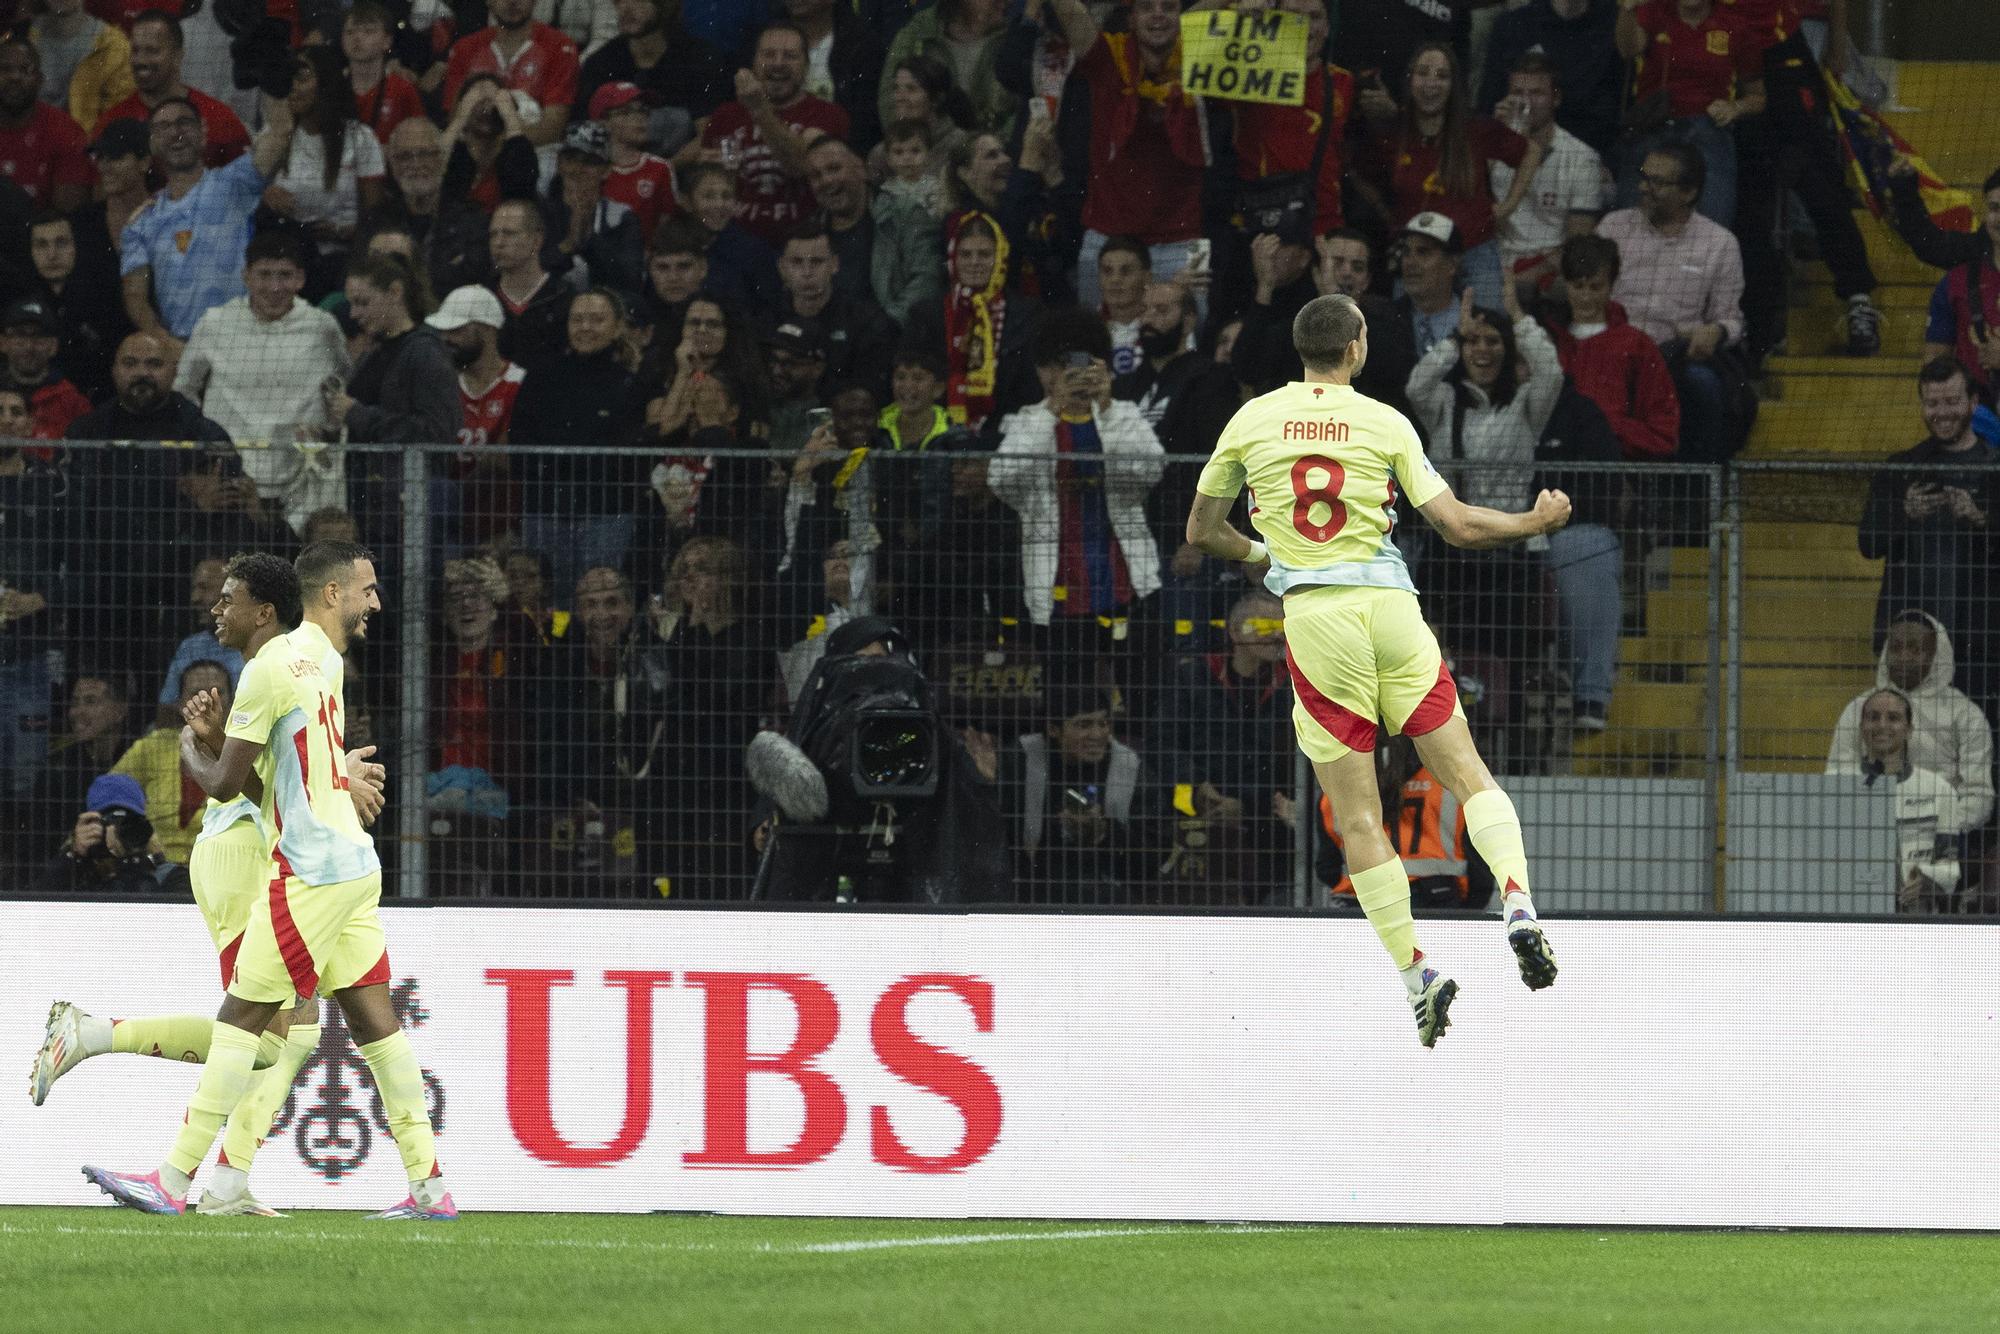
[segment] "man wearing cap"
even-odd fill
[[[90,411],[90,403],[54,364],[60,344],[60,329],[52,311],[39,300],[25,299],[12,302],[0,316],[0,383],[28,395],[37,439],[61,439],[71,423]]]
[[[42,59],[44,81],[41,98],[54,107],[67,110],[78,127],[94,126],[105,108],[131,94],[130,47],[123,30],[88,13],[82,0],[46,0],[45,12],[31,20],[28,31]]]
[[[479,447],[508,441],[516,401],[527,376],[524,369],[500,355],[497,336],[506,319],[497,297],[487,288],[470,285],[452,291],[425,323],[437,332],[457,370],[462,418],[457,441],[470,452],[455,456],[442,483],[432,485],[433,511],[450,527],[456,515],[457,540],[465,546],[475,545],[519,527],[520,493],[508,455]]]
[[[243,269],[246,294],[207,311],[198,322],[179,362],[174,386],[242,445],[269,442],[270,448],[245,448],[241,462],[263,499],[278,505],[295,531],[317,509],[346,503],[343,449],[317,444],[331,436],[320,387],[330,375],[346,380],[352,369],[344,335],[334,317],[299,298],[305,279],[304,256],[295,232],[273,230],[258,233],[246,249]]]
[[[633,83],[620,81],[604,85],[590,98],[590,120],[603,123],[608,140],[609,170],[601,190],[605,198],[625,205],[638,217],[640,234],[649,245],[659,219],[679,210],[671,164],[648,150],[651,139],[642,91]]]
[[[492,0],[488,7],[490,26],[464,35],[452,45],[444,77],[444,103],[455,107],[462,86],[470,75],[481,72],[497,73],[506,88],[526,93],[540,107],[540,117],[526,127],[526,135],[537,148],[558,142],[569,125],[571,109],[576,100],[580,60],[576,44],[564,32],[533,19],[534,0]]]
[[[154,166],[164,174],[166,184],[124,229],[120,243],[125,309],[137,330],[164,333],[181,344],[205,312],[243,294],[242,259],[251,231],[251,220],[265,189],[286,159],[296,123],[287,99],[264,98],[265,124],[250,153],[212,170],[204,165],[205,132],[203,119],[189,99],[169,96],[151,114],[148,124]]]
[[[137,781],[123,774],[105,774],[94,781],[88,790],[87,809],[78,815],[69,841],[28,888],[39,893],[100,892],[130,893],[189,892],[186,867],[169,862],[158,850],[146,814],[146,798]],[[127,839],[137,840],[143,834],[147,841],[127,847]]]
[[[778,324],[765,338],[771,382],[770,443],[773,449],[791,453],[802,450],[812,429],[811,413],[822,406],[821,383],[827,372],[827,344],[817,325],[791,320]]]
[[[626,205],[605,196],[604,187],[611,167],[608,134],[602,123],[588,119],[569,127],[557,156],[557,177],[541,204],[545,234],[543,264],[554,272],[563,270],[562,258],[569,260],[568,280],[573,287],[608,286],[636,294],[644,282],[644,241],[637,214]]]
[[[0,172],[18,184],[36,204],[63,212],[74,210],[86,202],[95,174],[88,157],[83,132],[66,112],[41,101],[42,73],[38,50],[24,38],[10,37],[0,41]]]
[[[1399,238],[1403,295],[1394,302],[1397,313],[1409,322],[1415,354],[1420,358],[1437,342],[1456,335],[1460,314],[1456,289],[1462,244],[1455,223],[1444,214],[1426,211],[1410,218]]]
[[[118,283],[120,262],[117,241],[127,224],[149,200],[150,137],[145,123],[117,119],[93,140],[89,149],[98,176],[94,202],[70,215],[81,268],[101,275],[115,287]],[[130,324],[122,311],[122,296],[118,297],[121,323]]]
[[[225,103],[186,83],[181,75],[186,43],[180,19],[162,10],[152,9],[137,15],[130,27],[130,70],[135,92],[105,110],[92,128],[92,140],[101,136],[112,121],[129,119],[150,124],[154,113],[168,101],[181,100],[190,106],[201,121],[200,146],[207,166],[218,169],[242,155],[253,143],[239,116]]]

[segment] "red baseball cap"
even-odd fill
[[[620,81],[603,85],[593,95],[589,104],[589,119],[601,120],[611,111],[641,98],[644,94],[638,86],[630,82]]]

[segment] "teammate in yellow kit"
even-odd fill
[[[263,798],[272,775],[269,749],[256,757],[243,794],[228,803],[209,799],[189,867],[193,893],[220,960],[222,985],[227,988],[253,907],[271,881],[271,856],[265,832],[271,813]],[[200,1015],[173,1015],[113,1020],[91,1015],[67,1000],[52,1005],[43,1041],[31,1071],[30,1100],[41,1106],[54,1082],[88,1058],[121,1051],[203,1063],[209,1054],[214,1019]],[[277,1015],[261,1035],[255,1077],[230,1115],[221,1165],[244,1173],[287,1094],[298,1070],[317,1047],[319,1036],[317,999],[309,997]],[[212,612],[217,642],[249,659],[301,621],[297,576],[290,562],[269,554],[255,553],[232,558]],[[346,754],[352,804],[365,822],[381,809],[380,767],[368,762],[373,746]],[[198,1209],[202,1213],[272,1215],[246,1188],[232,1193],[206,1192]],[[202,692],[183,711],[189,722],[212,715],[219,705],[214,692]]]
[[[1412,738],[1424,763],[1459,799],[1470,837],[1502,888],[1502,919],[1526,985],[1537,990],[1553,983],[1557,965],[1534,913],[1518,815],[1477,754],[1458,701],[1456,687],[1421,613],[1413,583],[1392,538],[1399,494],[1456,547],[1495,547],[1557,530],[1569,519],[1570,502],[1560,491],[1542,491],[1530,512],[1511,514],[1461,503],[1432,467],[1408,418],[1351,387],[1368,354],[1366,321],[1354,300],[1338,295],[1315,298],[1299,312],[1292,331],[1306,377],[1245,404],[1229,422],[1200,478],[1187,527],[1187,540],[1218,559],[1270,564],[1265,586],[1286,598],[1287,659],[1295,691],[1294,722],[1300,747],[1313,764],[1345,842],[1356,897],[1405,979],[1423,1046],[1430,1047],[1445,1028],[1458,985],[1431,966],[1416,942],[1408,878],[1384,830],[1373,759],[1377,722]],[[1227,521],[1238,495],[1247,485],[1257,542],[1238,533]]]
[[[305,615],[296,631],[272,639],[245,667],[219,752],[192,726],[182,731],[182,762],[207,792],[225,802],[239,794],[260,753],[273,752],[264,805],[271,817],[273,879],[255,901],[223,1005],[214,1023],[208,1059],[174,1146],[159,1170],[130,1174],[86,1166],[84,1175],[122,1204],[152,1213],[184,1213],[189,1179],[249,1081],[259,1033],[284,1003],[324,991],[333,994],[370,1069],[411,1184],[411,1196],[375,1218],[448,1220],[457,1216],[436,1161],[420,1068],[389,1002],[389,960],[377,911],[381,887],[379,859],[352,805],[341,737],[343,706],[341,652],[365,634],[367,616],[380,608],[372,554],[350,542],[320,542],[306,548],[295,565]],[[224,1166],[211,1190],[241,1188]]]

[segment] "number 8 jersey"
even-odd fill
[[[311,886],[344,883],[380,870],[378,855],[354,808],[348,789],[342,732],[342,659],[319,626],[305,620],[296,630],[273,637],[243,669],[225,735],[268,747],[272,776],[264,798],[267,836],[275,839],[272,854],[278,874]]]
[[[1416,590],[1392,537],[1398,491],[1417,507],[1448,489],[1423,452],[1420,438],[1406,416],[1343,385],[1295,382],[1246,403],[1229,421],[1197,483],[1198,492],[1211,497],[1231,500],[1246,484],[1250,490],[1250,518],[1272,557],[1266,585],[1275,594],[1299,586],[1346,585]]]

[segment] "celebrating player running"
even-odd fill
[[[1384,830],[1373,760],[1377,720],[1412,738],[1424,763],[1458,798],[1472,841],[1502,887],[1502,919],[1526,985],[1538,990],[1553,983],[1557,965],[1534,914],[1519,817],[1477,753],[1437,642],[1423,619],[1410,575],[1392,538],[1397,488],[1454,547],[1495,547],[1557,530],[1569,520],[1570,503],[1561,491],[1541,491],[1531,512],[1512,514],[1461,503],[1431,465],[1408,418],[1351,387],[1369,352],[1365,317],[1351,297],[1318,296],[1298,313],[1292,332],[1306,378],[1248,402],[1233,416],[1201,476],[1187,526],[1188,541],[1219,559],[1271,564],[1265,585],[1286,599],[1287,660],[1295,691],[1294,722],[1300,748],[1312,762],[1343,838],[1356,897],[1404,977],[1422,1045],[1429,1048],[1446,1028],[1457,984],[1430,966],[1416,941],[1408,877]],[[1227,516],[1247,483],[1256,542],[1235,531]]]

